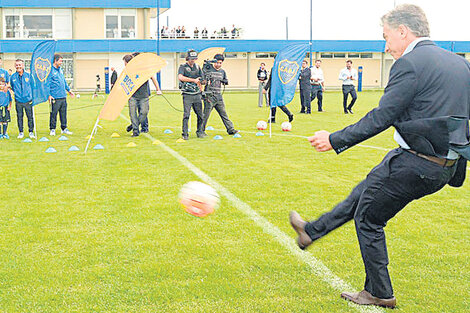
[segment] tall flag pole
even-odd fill
[[[310,58],[310,66],[312,66],[313,56],[312,57],[313,49],[312,39],[313,29],[313,0],[310,0],[310,42],[309,40],[310,52],[309,54]]]
[[[48,41],[43,41],[37,45],[33,51],[30,68],[31,76],[32,98],[34,130],[37,139],[36,122],[34,105],[48,101],[50,93],[50,77],[57,41],[55,40],[46,40]]]
[[[157,55],[160,56],[160,34],[161,36],[160,29],[160,0],[157,0]],[[157,74],[157,81],[161,90],[161,74],[159,71]]]

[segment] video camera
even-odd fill
[[[211,70],[213,66],[212,64],[216,63],[218,61],[215,59],[207,59],[209,60],[204,60],[203,69],[203,71],[209,71]]]

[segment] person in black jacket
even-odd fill
[[[118,77],[117,73],[114,67],[111,67],[111,71],[112,73],[110,78],[110,82],[111,88],[110,88],[112,91],[112,87],[113,88],[116,81],[117,81]]]
[[[263,93],[266,100],[266,106],[269,106],[267,96],[263,91],[266,84],[266,82],[268,78],[268,73],[265,68],[265,63],[261,63],[259,68],[257,72],[257,78],[259,82],[259,91],[258,106],[261,107],[263,106]]]
[[[312,88],[310,80],[311,78],[311,71],[309,67],[308,66],[308,61],[304,60],[302,63],[302,67],[301,72],[299,78],[300,96],[301,104],[301,109],[300,113],[312,114],[311,113],[311,88]]]
[[[383,32],[387,50],[396,60],[390,71],[389,81],[378,106],[356,123],[331,134],[323,129],[308,139],[318,152],[333,150],[339,153],[393,126],[396,130],[394,137],[400,147],[390,151],[379,165],[372,169],[365,179],[356,186],[348,197],[331,211],[322,215],[316,220],[306,223],[294,210],[290,214],[290,222],[298,235],[297,242],[300,248],[305,249],[313,242],[349,221],[354,220],[366,274],[364,289],[358,293],[341,293],[342,297],[361,305],[375,305],[394,308],[396,303],[387,267],[388,259],[384,228],[389,220],[412,201],[436,192],[448,184],[455,187],[462,186],[465,177],[468,154],[470,139],[469,125],[470,111],[470,63],[463,58],[439,47],[429,39],[429,25],[422,9],[414,5],[405,5],[397,7],[382,17]]]
[[[263,93],[267,94],[268,102],[270,104],[271,108],[271,114],[270,118],[267,122],[274,123],[275,123],[276,110],[277,106],[273,104],[274,99],[272,99],[271,94],[271,81],[273,70],[271,67],[271,73],[267,82],[264,88],[264,89]],[[294,119],[294,115],[290,112],[286,105],[279,106],[279,107],[288,117],[290,123]]]

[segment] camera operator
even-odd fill
[[[207,136],[204,131],[203,124],[204,118],[202,108],[202,104],[201,91],[202,87],[201,83],[203,75],[201,68],[195,63],[198,55],[195,50],[188,50],[185,64],[180,65],[178,72],[178,78],[180,82],[179,86],[182,91],[184,110],[182,128],[182,137],[185,141],[189,139],[188,128],[188,123],[190,116],[191,108],[193,108],[197,116],[197,129],[196,133],[198,138],[201,138]]]
[[[215,108],[223,122],[228,134],[232,135],[238,132],[234,127],[233,124],[228,117],[222,95],[222,85],[227,85],[228,83],[226,72],[221,68],[225,57],[221,54],[216,54],[213,60],[205,61],[203,68],[203,76],[206,83],[204,95],[204,118],[203,129],[205,129],[212,110]]]

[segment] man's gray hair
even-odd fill
[[[397,29],[399,25],[403,25],[409,28],[414,35],[418,37],[430,37],[430,32],[429,25],[425,14],[423,10],[418,6],[409,4],[403,4],[398,6],[391,11],[386,14],[381,18],[382,26],[386,24],[393,29]]]

